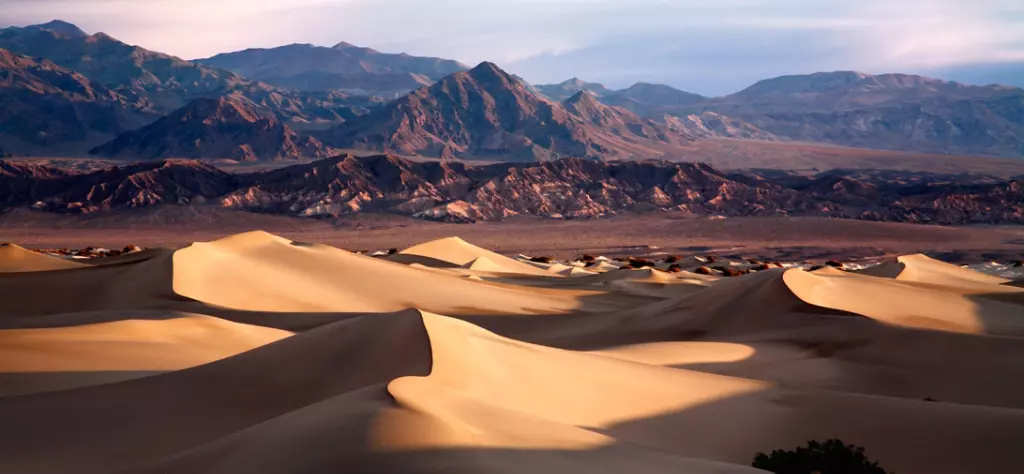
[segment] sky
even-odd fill
[[[725,95],[772,76],[839,70],[856,70],[869,73],[904,72],[981,84],[998,83],[1024,86],[1024,0],[0,0],[0,26],[37,24],[57,18],[77,24],[89,33],[101,31],[128,43],[190,59],[253,47],[273,47],[297,42],[329,46],[343,41],[384,51],[457,59],[471,66],[487,59],[535,84],[556,83],[575,76],[619,89],[640,81],[662,83],[704,95]]]

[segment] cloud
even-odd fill
[[[103,31],[128,42],[188,58],[203,57],[226,51],[301,42],[329,45],[343,40],[391,52],[448,57],[472,64],[489,59],[535,82],[552,82],[575,76],[622,86],[641,80],[658,81],[709,94],[730,92],[763,77],[845,68],[873,72],[949,71],[993,64],[1024,62],[1024,4],[1018,0],[763,0],[363,0],[21,0],[3,0],[0,24],[27,24],[61,17],[91,31]]]

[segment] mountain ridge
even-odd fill
[[[158,159],[165,158],[222,158],[243,161],[271,161],[327,157],[327,152],[321,143],[313,138],[300,135],[268,113],[255,109],[240,101],[223,98],[201,98],[145,127],[126,133],[107,143],[94,148],[89,153],[112,158]]]
[[[814,216],[939,224],[994,223],[1024,223],[1024,187],[1018,179],[848,170],[832,170],[812,176],[750,170],[725,173],[705,164],[649,160],[637,162],[603,162],[574,158],[532,163],[502,163],[475,166],[457,162],[419,162],[388,155],[358,157],[348,154],[277,169],[243,174],[228,174],[204,162],[163,160],[113,167],[89,173],[70,172],[39,164],[29,164],[0,160],[0,204],[10,209],[31,207],[37,211],[82,214],[165,205],[199,205],[298,217],[329,218],[358,213],[386,213],[453,222],[499,220],[519,214],[559,219],[590,218],[637,212],[676,212],[683,216]]]
[[[617,115],[616,122],[629,126],[610,128],[574,115],[563,104],[538,96],[523,83],[491,62],[484,62],[471,70],[454,74],[320,135],[325,143],[341,148],[356,147],[443,158],[500,156],[514,160],[543,160],[567,156],[594,158],[628,157],[632,156],[653,157],[664,153],[655,146],[685,139],[651,122],[644,122],[622,109],[606,109],[603,114]]]

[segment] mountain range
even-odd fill
[[[140,129],[124,133],[112,141],[93,149],[90,153],[106,157],[131,159],[188,158],[225,158],[240,161],[271,161],[306,158],[322,158],[329,155],[322,144],[314,138],[298,134],[271,114],[252,107],[247,103],[230,98],[199,98],[182,108]]]
[[[976,86],[905,74],[872,75],[850,71],[831,72],[779,77],[761,81],[737,93],[717,98],[708,98],[664,86],[640,83],[621,91],[609,91],[601,85],[573,79],[562,85],[579,84],[587,90],[606,91],[596,95],[605,103],[626,108],[645,118],[669,120],[673,127],[683,129],[696,136],[707,136],[831,143],[846,146],[932,153],[965,154],[1016,157],[1024,157],[1024,89],[998,85]],[[549,91],[559,89],[542,85],[537,90]]]
[[[505,163],[475,166],[459,162],[419,162],[388,155],[361,157],[344,155],[313,162],[247,174],[230,174],[203,162],[159,160],[112,167],[89,173],[0,160],[0,207],[7,209],[25,208],[64,214],[100,213],[120,209],[143,209],[161,205],[205,206],[301,217],[326,218],[365,212],[389,213],[434,220],[469,222],[527,215],[561,219],[598,217],[623,213],[668,211],[697,216],[821,216],[890,221],[948,224],[983,223],[1024,223],[1024,189],[1019,181],[980,176],[834,170],[811,176],[782,172],[747,171],[726,173],[704,164],[660,161],[604,162],[576,158],[530,163]]]
[[[686,158],[686,145],[696,140],[726,138],[773,141],[817,142],[858,147],[933,153],[1024,157],[1024,90],[1003,85],[975,86],[903,74],[871,75],[846,71],[780,77],[760,82],[726,97],[709,98],[657,84],[640,83],[619,91],[575,78],[560,84],[533,86],[487,62],[471,69],[456,61],[385,53],[344,43],[329,47],[301,45],[245,50],[191,62],[124,43],[102,33],[88,34],[70,23],[55,21],[48,24],[0,29],[0,151],[13,154],[81,155],[91,150],[104,155],[131,158],[193,157],[247,159],[295,159],[325,157],[334,148],[357,148],[439,158],[533,161],[572,156],[599,159]],[[230,107],[204,107],[224,116],[197,118],[198,99],[224,100]],[[226,128],[171,123],[178,118],[191,122],[236,123],[250,131],[226,133]],[[270,121],[255,128],[237,121],[248,113]]]
[[[390,97],[403,95],[448,75],[469,69],[457,61],[434,58],[417,57],[404,54],[388,54],[343,42],[329,48],[305,44],[296,44],[268,49],[249,49],[237,52],[221,54],[210,58],[197,60],[201,64],[231,71],[248,78],[284,87],[305,90],[335,89],[357,94]]]
[[[320,135],[324,143],[341,148],[360,148],[431,157],[534,161],[568,157],[599,158],[648,158],[665,154],[657,147],[685,141],[686,137],[650,121],[646,121],[623,109],[604,105],[587,92],[579,92],[562,103],[550,101],[532,92],[521,82],[493,64],[485,62],[471,70],[446,76],[438,82],[347,122]]]

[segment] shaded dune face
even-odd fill
[[[563,472],[748,473],[754,453],[799,445],[811,439],[838,438],[861,446],[884,467],[900,473],[1018,472],[1016,449],[1024,439],[1024,287],[914,254],[863,271],[770,269],[731,279],[693,273],[703,262],[679,260],[682,271],[622,270],[608,260],[585,268],[500,255],[457,238],[441,239],[377,258],[254,232],[174,250],[150,250],[117,258],[69,261],[8,245],[0,253],[0,472],[36,473]]]

